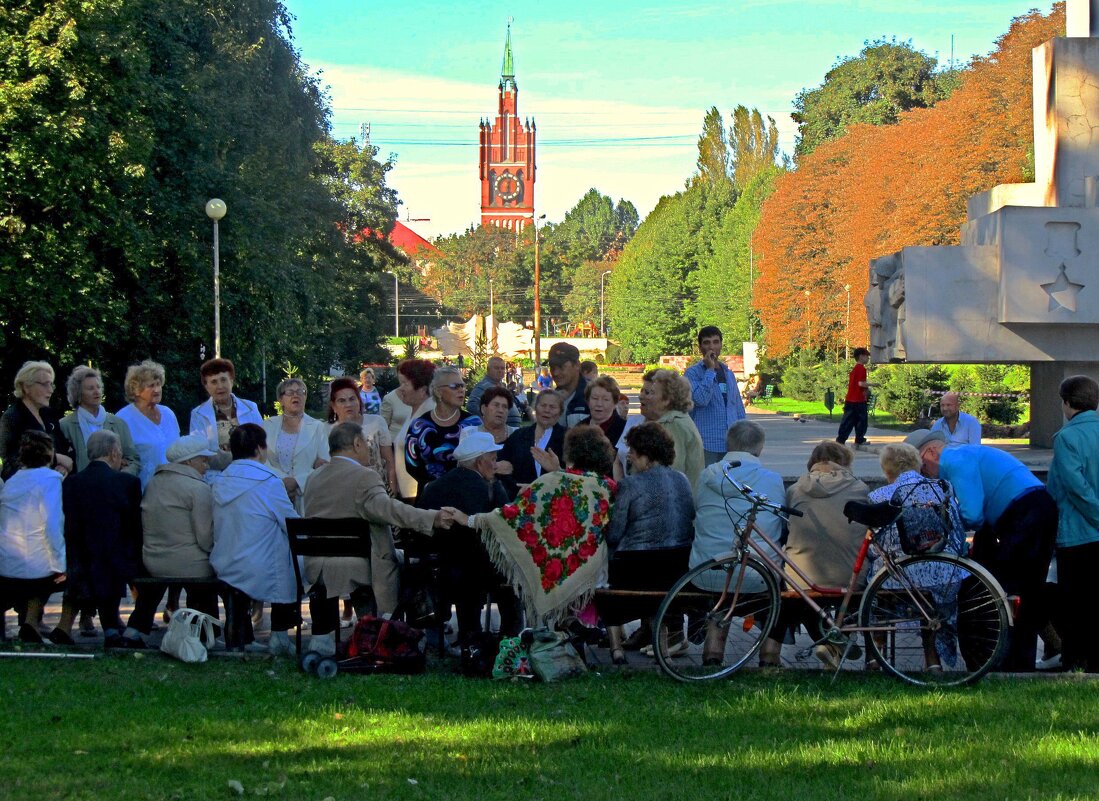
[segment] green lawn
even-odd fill
[[[803,401],[782,397],[774,397],[770,403],[758,404],[759,408],[792,415],[796,414],[826,421],[831,420],[838,423],[842,416],[843,404],[841,400],[837,402],[830,417],[828,410],[821,401]],[[870,419],[871,426],[882,428],[903,428],[909,431],[913,426],[897,420],[893,415],[879,410]]]
[[[928,694],[879,676],[849,675],[832,684],[825,673],[746,674],[713,686],[687,687],[651,673],[595,675],[561,685],[511,684],[460,678],[441,668],[413,678],[342,675],[327,683],[302,675],[288,662],[221,660],[190,667],[154,655],[114,655],[92,661],[1,660],[2,731],[0,799],[224,799],[237,797],[228,782],[240,782],[245,796],[293,799],[679,799],[858,799],[1099,799],[1099,682],[1084,680],[987,680],[973,688]]]

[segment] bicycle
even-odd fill
[[[774,502],[731,477],[728,471],[740,464],[732,461],[722,468],[726,479],[751,505],[739,526],[735,520],[731,552],[695,567],[678,580],[664,598],[653,621],[654,653],[662,670],[675,679],[688,682],[712,680],[731,675],[756,655],[778,619],[783,588],[788,588],[819,616],[823,636],[802,652],[827,644],[839,653],[837,673],[844,661],[860,659],[859,634],[869,655],[884,671],[911,684],[927,686],[965,685],[977,681],[998,663],[1005,649],[1011,618],[1009,602],[995,577],[971,559],[944,553],[893,556],[875,543],[877,535],[900,517],[903,508],[888,501],[876,504],[849,502],[843,511],[848,518],[869,528],[853,565],[847,588],[820,587],[756,525],[757,515],[764,510],[786,519],[803,513]],[[857,609],[853,610],[857,578],[872,547],[882,560],[882,568],[868,581]],[[810,593],[841,602],[835,612],[815,600]],[[673,641],[671,632],[685,634],[685,641]],[[934,659],[941,651],[947,658]]]

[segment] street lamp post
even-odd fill
[[[844,289],[846,293],[846,312],[845,335],[845,359],[850,359],[850,352],[849,333],[851,309],[851,284],[845,284]]]
[[[546,219],[545,213],[536,217],[532,214],[532,220],[535,232],[534,292],[534,331],[535,363],[536,369],[541,363],[541,337],[540,332],[541,320],[540,297],[540,254],[538,221]]]
[[[489,281],[490,299],[490,307],[489,314],[490,318],[494,318],[494,299],[493,282],[493,278],[490,276],[488,280]]]
[[[805,290],[804,294],[806,298],[806,308],[807,330],[807,350],[811,351],[812,347],[811,332],[810,300],[811,294],[810,290]]]
[[[394,279],[394,337],[399,339],[399,285],[397,275],[391,271],[384,271],[384,273],[392,275]]]
[[[611,274],[612,270],[606,270],[601,274],[600,299],[600,306],[601,310],[600,317],[600,334],[603,338],[606,336],[605,331],[605,287],[604,282],[607,275]]]
[[[226,215],[227,207],[224,201],[214,197],[205,204],[205,213],[213,222],[213,276],[214,298],[214,344],[215,358],[221,358],[220,341],[220,278],[219,255],[219,221]]]

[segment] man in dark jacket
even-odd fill
[[[138,573],[141,562],[142,535],[140,505],[142,496],[140,480],[135,476],[119,472],[123,461],[121,443],[117,435],[107,430],[99,430],[89,436],[87,442],[88,467],[72,475],[62,484],[67,558],[68,590],[66,596],[66,611],[54,635],[63,642],[68,636],[72,621],[71,612],[81,604],[96,608],[104,631],[106,647],[119,647],[127,644],[144,647],[139,637],[129,644],[123,638],[119,606],[128,584]]]
[[[516,596],[493,566],[477,532],[468,525],[456,524],[451,530],[436,536],[442,571],[440,588],[445,603],[454,602],[456,609],[460,645],[469,643],[472,637],[481,632],[480,610],[489,594],[496,600],[501,618],[500,633],[513,635],[518,633],[518,605]],[[501,448],[487,432],[471,431],[461,441],[453,454],[458,466],[424,487],[417,502],[421,508],[456,507],[469,516],[493,510],[507,503],[506,491],[495,477],[497,453]]]

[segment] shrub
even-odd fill
[[[920,417],[928,407],[934,403],[932,392],[945,390],[947,385],[947,375],[945,370],[937,365],[894,364],[881,366],[874,371],[870,381],[881,385],[874,390],[878,397],[878,406],[903,421],[912,421]]]
[[[1018,366],[989,364],[991,365],[966,365],[956,371],[951,382],[950,389],[961,393],[960,408],[984,423],[1011,425],[1016,422],[1025,409],[1026,401],[1020,397],[980,397],[979,394],[1005,394],[1018,392],[1029,386],[1029,368]]]

